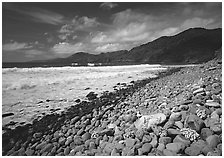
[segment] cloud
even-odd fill
[[[27,16],[30,17],[31,20],[35,22],[42,23],[50,24],[55,25],[62,24],[64,21],[64,16],[58,13],[57,13],[43,9],[37,8],[31,8],[23,7],[19,7],[14,4],[11,4],[7,3],[4,7],[9,10],[15,11],[16,12]]]
[[[68,24],[63,25],[58,32],[60,32],[59,33],[58,37],[62,40],[69,40],[69,38],[73,39],[74,41],[74,35],[77,39],[77,37],[78,36],[73,34],[77,31],[90,31],[92,28],[97,26],[100,25],[100,24],[95,17],[91,18],[91,17],[84,16],[80,17],[76,16],[70,21],[66,23]]]
[[[99,32],[93,36],[92,40],[90,41],[93,43],[118,43],[116,42],[125,43],[130,43],[130,46],[133,46],[133,43],[137,44],[141,44],[144,42],[149,41],[150,37],[153,35],[155,30],[161,28],[161,27],[164,22],[162,22],[158,20],[154,17],[148,14],[135,11],[131,10],[132,9],[127,9],[127,10],[120,12],[117,13],[112,16],[113,23],[111,28],[103,32]]]
[[[78,52],[85,51],[85,47],[83,43],[80,42],[75,44],[71,44],[66,42],[63,42],[55,45],[54,46],[51,50],[56,54],[60,56],[61,54],[61,56],[73,54]]]
[[[185,29],[188,28],[201,27],[205,27],[205,28],[210,24],[214,22],[214,20],[210,18],[211,19],[205,19],[196,17],[194,18],[185,20],[182,25],[181,27]]]
[[[22,43],[15,42],[11,43],[7,43],[2,45],[2,49],[5,51],[14,51],[19,50],[32,48],[32,46],[30,46],[26,43]]]
[[[114,44],[107,44],[100,46],[99,46],[94,50],[97,52],[105,52],[116,51],[124,49],[124,46],[120,44],[116,43]]]
[[[108,10],[112,9],[113,8],[118,6],[118,4],[117,3],[107,2],[103,2],[105,3],[101,3],[100,8],[102,8]]]
[[[25,56],[29,58],[35,58],[33,57],[38,56],[44,54],[44,52],[40,50],[32,49],[30,50],[28,50],[24,51],[26,55]]]

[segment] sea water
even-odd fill
[[[85,100],[88,93],[92,91],[100,95],[105,91],[114,91],[113,87],[118,83],[126,83],[128,84],[133,81],[156,77],[159,71],[164,71],[167,69],[159,65],[146,65],[116,66],[88,67],[70,67],[30,68],[6,68],[2,69],[2,113],[13,113],[15,115],[3,118],[3,125],[7,124],[11,122],[13,128],[14,127],[20,124],[30,123],[34,119],[56,110],[59,112],[64,110],[75,104],[74,100],[78,99]]]

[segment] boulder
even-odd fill
[[[185,119],[184,126],[185,128],[189,128],[195,130],[196,132],[200,132],[200,130],[204,127],[204,123],[203,120],[196,115],[194,114],[189,114],[191,115],[187,116],[186,121]]]

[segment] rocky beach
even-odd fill
[[[222,60],[215,59],[205,63],[194,67],[178,68],[171,68],[165,72],[161,72],[157,78],[141,80],[135,82],[131,85],[123,86],[126,88],[119,88],[114,92],[105,92],[102,96],[98,97],[93,91],[87,95],[88,101],[73,100],[75,104],[60,114],[55,113],[46,115],[43,118],[34,120],[31,124],[20,126],[13,130],[2,127],[6,131],[2,136],[2,155],[25,156],[73,156],[138,156],[142,155],[155,156],[222,156],[222,78],[221,74],[222,66]]]

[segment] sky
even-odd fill
[[[122,50],[129,50],[136,46],[152,41],[162,36],[171,36],[190,28],[201,27],[209,29],[222,28],[222,6],[220,2],[212,3],[207,2],[195,3],[190,3],[182,2],[176,3],[158,2],[142,2],[138,3],[134,2],[125,2],[121,3],[115,2],[107,2],[103,3],[97,2],[47,2],[37,2],[33,3],[25,2],[2,2],[2,62],[19,62],[35,60],[42,60],[60,57],[67,57],[78,52],[87,52],[93,54],[98,54],[106,52]]]

